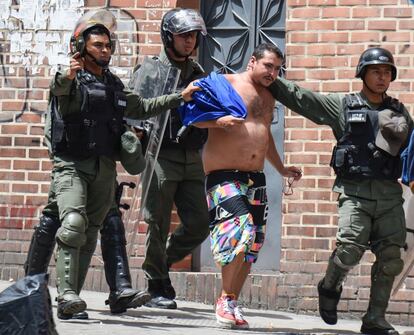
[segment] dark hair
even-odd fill
[[[270,43],[260,43],[254,50],[252,54],[256,59],[257,60],[258,60],[264,57],[265,50],[266,51],[273,53],[279,58],[283,60],[284,59],[284,55],[280,48],[274,44]]]
[[[101,25],[95,25],[90,28],[85,30],[83,33],[83,37],[86,43],[91,35],[107,35],[110,41],[112,39],[108,30],[105,26]]]

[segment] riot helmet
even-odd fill
[[[165,48],[174,48],[173,43],[173,34],[181,34],[193,31],[201,32],[203,36],[207,35],[206,27],[203,19],[199,13],[193,9],[188,9],[176,8],[169,11],[163,16],[161,24],[161,37]],[[197,40],[195,48],[197,48],[199,41],[198,35]]]
[[[395,81],[397,74],[397,69],[395,65],[393,56],[390,51],[383,48],[375,47],[377,48],[370,48],[364,51],[361,55],[356,69],[356,73],[355,77],[364,80],[365,73],[366,71],[366,67],[370,65],[378,64],[391,65],[392,74],[391,81]]]
[[[116,19],[110,11],[106,10],[99,10],[95,11],[89,11],[78,20],[76,24],[70,40],[70,50],[72,54],[79,52],[84,57],[86,50],[86,41],[87,33],[91,30],[96,27],[102,27],[106,32],[110,40],[111,46],[111,54],[114,54],[116,47],[116,38],[115,31],[117,27]]]

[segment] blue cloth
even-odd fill
[[[201,87],[202,91],[193,92],[193,100],[185,104],[178,109],[183,123],[186,126],[190,125],[197,122],[214,120],[227,115],[231,115],[240,118],[246,118],[247,114],[247,109],[242,99],[223,75],[213,72],[207,77],[202,79],[195,83],[195,85]]]
[[[402,171],[402,183],[409,186],[410,182],[414,181],[414,130],[411,134],[409,143],[405,150],[401,153],[401,157],[403,166]]]

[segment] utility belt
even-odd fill
[[[396,180],[401,176],[402,166],[401,161],[398,156],[394,157],[379,149],[372,142],[365,146],[349,145],[342,144],[334,147],[331,160],[330,165],[334,170],[337,176],[349,179],[363,179],[361,178],[375,179]]]

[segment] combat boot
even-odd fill
[[[176,293],[174,287],[172,286],[170,278],[168,278],[162,280],[162,284],[164,289],[165,297],[169,299],[174,300],[176,297]]]
[[[55,237],[57,229],[62,225],[57,217],[42,215],[39,220],[39,224],[35,228],[32,237],[26,261],[24,265],[25,275],[32,275],[42,273],[46,273],[52,256],[55,245]]]
[[[338,266],[334,261],[335,253],[333,253],[329,260],[327,270],[325,276],[318,284],[319,312],[320,315],[324,322],[328,324],[333,325],[337,323],[337,306],[339,302],[341,296],[342,290],[342,284],[347,275],[348,271]]]
[[[58,318],[66,320],[73,318],[73,315],[79,313],[84,312],[86,308],[86,302],[78,296],[78,281],[79,253],[79,249],[62,245],[58,245],[57,251],[56,270],[58,294],[57,300],[58,304],[57,313]]]
[[[148,307],[167,309],[176,309],[178,304],[172,299],[167,297],[167,295],[164,290],[163,280],[156,280],[150,279],[152,280],[148,280],[148,291],[151,296],[151,300],[144,305]],[[175,291],[174,294],[175,296]]]
[[[399,335],[399,332],[389,323],[385,320],[385,316],[386,306],[374,306],[370,303],[367,313],[363,316],[361,329],[361,333],[365,334],[380,335]]]
[[[398,259],[390,262],[375,262],[372,268],[371,275],[371,284],[370,299],[367,313],[363,316],[362,323],[361,332],[365,334],[386,335],[397,335],[399,334],[390,323],[385,320],[385,315],[394,281],[395,275],[402,271],[402,262]]]
[[[132,288],[131,279],[126,250],[125,230],[120,215],[118,211],[111,210],[105,219],[101,233],[101,245],[102,255],[104,262],[105,275],[110,291],[109,297],[105,302],[110,308],[111,313],[116,314],[126,312],[127,309],[140,307],[146,303],[151,299],[151,295],[145,291],[140,291]]]

